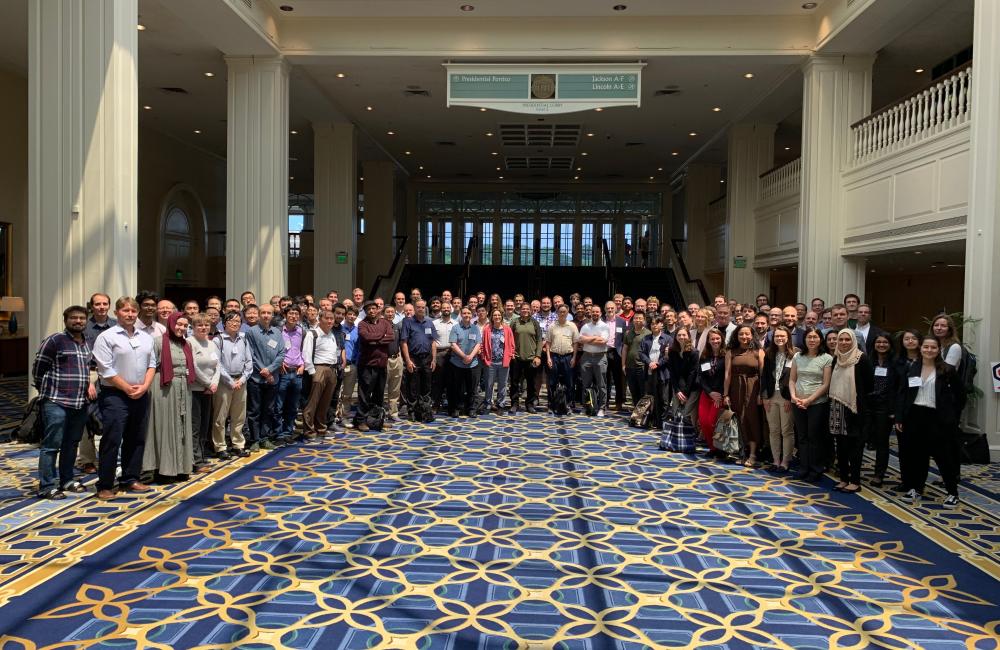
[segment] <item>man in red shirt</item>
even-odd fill
[[[375,408],[383,408],[384,394],[386,379],[389,346],[394,342],[394,332],[390,322],[380,317],[378,305],[374,300],[364,302],[365,318],[358,326],[358,343],[360,347],[358,365],[358,407],[354,420],[355,426],[361,431],[367,430],[366,420],[370,412]]]

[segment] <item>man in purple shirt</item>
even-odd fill
[[[280,371],[274,405],[279,427],[277,438],[278,444],[287,444],[291,442],[294,434],[295,420],[303,381],[304,365],[302,354],[302,344],[303,330],[299,325],[301,318],[301,312],[298,306],[290,305],[284,311],[284,325],[281,330],[285,348],[285,354]]]

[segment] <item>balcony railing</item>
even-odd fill
[[[930,86],[879,110],[852,125],[854,163],[862,163],[928,138],[966,123],[970,120],[972,61],[934,82]]]
[[[765,172],[759,176],[758,186],[760,202],[794,195],[800,191],[801,167],[801,157],[790,162]]]

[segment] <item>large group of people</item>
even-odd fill
[[[446,291],[425,299],[417,288],[395,293],[390,304],[355,288],[349,296],[273,296],[265,303],[248,290],[238,298],[174,303],[147,291],[115,299],[97,292],[86,306],[69,306],[63,313],[65,329],[44,339],[32,368],[44,427],[39,464],[39,497],[53,499],[88,490],[76,473],[97,474],[97,499],[113,499],[117,491],[140,492],[210,470],[213,463],[294,444],[336,440],[355,431],[392,427],[399,422],[540,412],[543,394],[547,410],[560,415],[583,411],[597,418],[650,402],[649,427],[662,427],[669,419],[686,418],[697,429],[708,456],[815,482],[831,468],[840,477],[834,488],[851,494],[862,489],[861,462],[866,445],[876,454],[870,484],[881,488],[886,478],[892,430],[899,443],[901,490],[911,503],[921,500],[933,456],[947,492],[945,507],[958,506],[959,421],[967,393],[960,371],[966,357],[951,317],[941,313],[926,334],[911,329],[894,336],[871,323],[872,309],[853,294],[828,308],[822,299],[777,308],[762,294],[750,305],[716,296],[712,304],[673,307],[653,297],[616,296],[602,304],[582,295],[531,298],[478,293],[463,298]],[[713,435],[723,413],[738,423],[740,449],[735,455],[716,448]]]

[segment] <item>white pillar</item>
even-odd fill
[[[227,295],[235,296],[246,290],[253,291],[260,301],[287,291],[289,86],[288,64],[280,57],[227,57],[228,73],[228,109],[226,279]]]
[[[1000,297],[997,293],[997,278],[1000,271],[1000,145],[1000,45],[995,36],[1000,30],[1000,5],[993,0],[976,0],[974,10],[974,30],[973,45],[975,53],[971,94],[971,131],[969,213],[966,243],[964,312],[967,317],[980,319],[979,323],[964,330],[965,341],[978,356],[979,370],[976,382],[985,395],[966,413],[969,426],[987,433],[993,460],[1000,458],[1000,398],[993,390],[990,369],[991,364],[1000,360],[1000,337],[996,328],[1000,320]]]
[[[871,112],[871,73],[874,56],[813,55],[804,66],[801,192],[799,243],[798,288],[799,299],[807,303],[814,297],[824,298],[828,304],[839,302],[846,293],[856,293],[864,297],[864,264],[861,260],[842,257],[839,252],[843,242],[843,192],[840,173],[848,161],[851,134],[850,125]]]
[[[357,266],[358,282],[367,295],[377,275],[388,272],[394,258],[396,242],[392,237],[395,233],[395,163],[387,161],[366,161],[362,162],[365,228],[365,234],[358,237],[358,262]],[[382,295],[388,302],[389,296]]]
[[[755,269],[755,236],[756,228],[754,215],[758,194],[758,176],[773,166],[773,153],[775,125],[768,124],[745,123],[733,125],[729,133],[727,165],[727,212],[725,278],[725,294],[742,302],[752,302],[756,295],[767,290],[767,275]],[[735,260],[738,256],[743,258],[745,266],[736,269]]]
[[[112,304],[119,296],[136,293],[137,251],[137,0],[40,0],[29,3],[29,105],[28,328],[31,348],[35,350],[41,338],[63,328],[61,311],[70,304],[84,304],[92,292],[110,293]]]
[[[322,295],[335,288],[343,296],[352,290],[356,282],[355,267],[357,260],[357,160],[356,132],[353,125],[348,123],[315,123],[314,128],[314,230],[315,252],[314,291]],[[338,253],[346,253],[346,263],[337,263]]]

